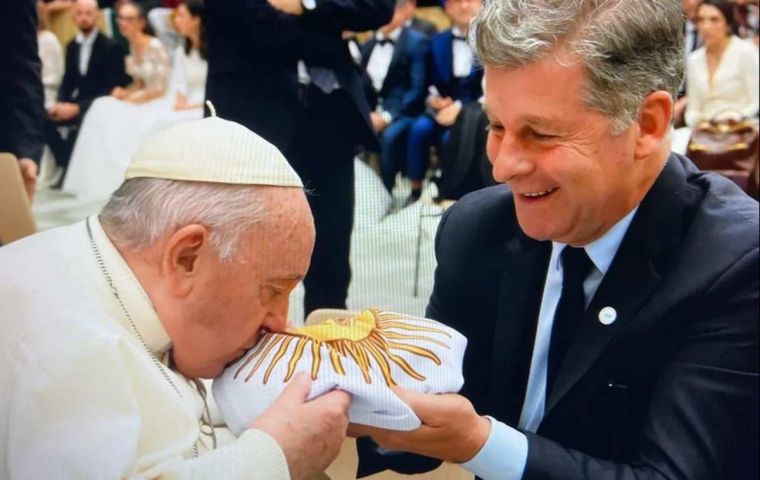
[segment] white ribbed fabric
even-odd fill
[[[240,124],[222,119],[214,116],[200,120],[184,122],[162,131],[151,138],[138,150],[126,172],[125,179],[144,177],[232,184],[243,184],[294,187],[303,187],[302,182],[283,155],[275,146]]]
[[[454,330],[432,320],[372,309],[353,316],[337,316],[304,327],[288,329],[285,333],[270,333],[263,336],[255,347],[213,381],[213,396],[227,425],[235,434],[246,429],[279,395],[296,372],[309,372],[313,380],[310,400],[334,389],[350,392],[353,398],[349,413],[350,422],[395,430],[413,430],[422,424],[411,409],[394,394],[389,385],[396,384],[407,389],[423,393],[457,392],[463,386],[462,363],[467,339]]]

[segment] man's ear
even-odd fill
[[[670,94],[661,90],[650,93],[646,96],[642,105],[637,120],[638,130],[638,134],[635,147],[635,155],[636,159],[647,158],[661,149],[663,141],[670,131],[674,104]]]
[[[209,244],[209,232],[207,228],[198,224],[192,224],[180,228],[169,237],[165,244],[161,266],[163,275],[167,281],[170,291],[175,295],[182,297],[186,296],[192,291],[194,283],[203,264],[204,256],[213,252]]]

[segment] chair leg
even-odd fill
[[[419,276],[421,257],[422,224],[424,215],[424,204],[420,204],[420,211],[418,219],[418,228],[416,245],[415,260],[414,276],[413,295],[414,299],[418,297],[419,283]]]

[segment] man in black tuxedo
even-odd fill
[[[378,30],[375,35],[361,46],[362,66],[366,70],[371,111],[370,117],[374,128],[381,138],[380,165],[382,180],[388,192],[392,193],[396,174],[405,164],[407,135],[414,118],[423,112],[427,92],[426,69],[426,57],[429,47],[429,39],[422,33],[404,25],[407,19],[406,14],[409,5],[407,0],[396,0],[396,8],[391,22]]]
[[[3,71],[0,75],[0,151],[14,154],[19,159],[19,165],[29,198],[32,198],[36,184],[37,168],[44,146],[43,124],[44,112],[44,94],[41,79],[41,63],[38,55],[36,29],[37,22],[36,3],[32,0],[0,1],[0,67]]]
[[[98,97],[108,95],[114,87],[127,85],[130,80],[125,71],[124,52],[116,43],[97,30],[98,6],[96,0],[77,0],[72,11],[72,17],[79,30],[77,36],[67,44],[65,74],[59,91],[58,100],[48,111],[48,118],[45,125],[45,136],[58,165],[66,170],[81,122],[91,103]],[[68,127],[63,135],[60,127]]]
[[[382,446],[457,462],[483,479],[757,479],[760,400],[758,376],[758,204],[722,177],[698,171],[687,158],[669,152],[673,101],[683,73],[683,20],[678,3],[645,0],[556,2],[547,10],[544,0],[489,1],[475,21],[477,54],[485,66],[485,107],[490,127],[487,148],[495,179],[508,185],[491,187],[466,196],[445,213],[436,240],[437,270],[427,315],[458,328],[469,340],[464,366],[465,386],[460,395],[424,395],[398,390],[398,394],[417,412],[424,426],[412,432],[391,432],[353,426],[353,435],[371,433]],[[503,29],[503,25],[519,25],[531,28]]]
[[[360,31],[373,30],[387,23],[392,16],[394,0],[208,0],[207,4],[208,22],[208,63],[207,98],[212,101],[220,117],[241,123],[277,146],[288,159],[312,193],[309,198],[316,225],[317,237],[309,273],[304,280],[306,313],[321,307],[344,307],[351,275],[349,260],[350,237],[353,225],[354,187],[353,157],[358,144],[376,150],[377,139],[369,119],[369,109],[363,90],[360,74],[341,35],[344,30]]]

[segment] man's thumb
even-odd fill
[[[300,405],[306,402],[311,391],[312,382],[309,376],[306,372],[298,372],[293,378],[279,396],[278,403],[283,402],[292,405]]]

